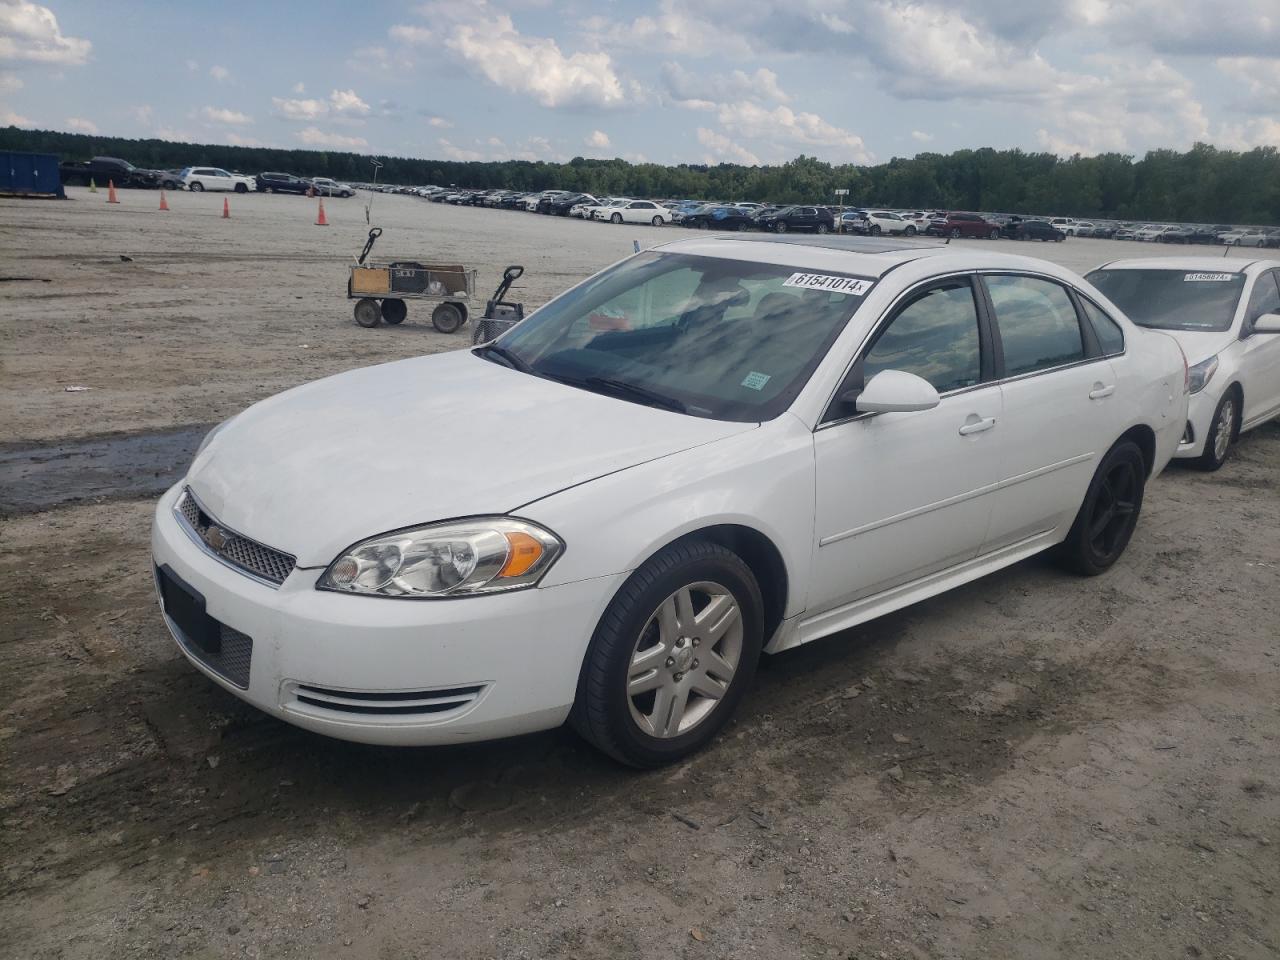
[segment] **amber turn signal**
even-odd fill
[[[537,539],[523,532],[513,531],[504,533],[510,547],[508,559],[497,575],[497,579],[520,576],[530,570],[542,555],[543,547]]]

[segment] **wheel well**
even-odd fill
[[[725,524],[699,529],[680,537],[676,542],[694,539],[708,540],[731,550],[747,564],[760,587],[764,610],[764,643],[768,642],[783,619],[788,597],[788,579],[786,567],[779,550],[769,538],[755,529],[741,525]]]
[[[1127,440],[1132,441],[1137,444],[1143,456],[1147,477],[1151,475],[1154,465],[1156,453],[1156,441],[1154,431],[1146,425],[1136,425],[1128,430],[1118,439],[1117,443]]]

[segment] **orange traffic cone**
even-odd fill
[[[109,190],[107,203],[111,204],[115,204],[119,203],[113,181],[109,179]]]
[[[222,216],[223,219],[230,219],[229,203],[229,199],[224,197],[224,206]]]
[[[165,193],[163,189],[160,190],[160,199],[159,210],[163,211],[167,211],[170,209],[166,199]]]
[[[327,226],[328,224],[324,209],[323,200],[320,200],[319,203],[317,219],[315,223],[316,225]]]

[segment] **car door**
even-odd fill
[[[971,276],[963,275],[928,282],[907,293],[890,311],[852,367],[843,389],[858,388],[883,369],[903,370],[924,377],[939,391],[940,403],[934,410],[857,415],[851,408],[837,404],[815,431],[816,498],[814,564],[808,606],[813,614],[831,610],[969,560],[976,555],[986,535],[991,506],[988,494],[998,477],[1002,393],[994,379],[990,339]]]
[[[984,553],[1000,549],[1057,530],[1074,519],[1098,462],[1122,431],[1117,405],[1124,402],[1123,389],[1093,330],[1064,284],[1046,277],[1004,272],[985,274],[980,282],[992,314],[995,349],[1003,396],[1004,419],[1001,434],[1000,489],[996,495]]]
[[[1251,427],[1280,413],[1280,334],[1253,333],[1253,325],[1260,316],[1271,313],[1280,313],[1280,270],[1268,270],[1256,278],[1248,301],[1240,335],[1244,352],[1241,361],[1244,396],[1242,426]]]

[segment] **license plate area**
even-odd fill
[[[165,613],[189,643],[210,656],[216,656],[222,653],[221,624],[207,613],[205,599],[200,593],[180,578],[167,565],[157,568],[157,576],[163,608]]]

